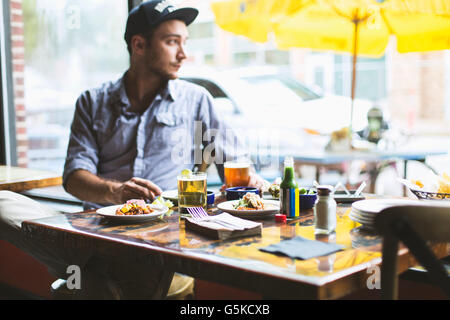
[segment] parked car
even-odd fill
[[[348,97],[324,94],[313,88],[307,86],[288,74],[278,72],[277,68],[267,67],[247,68],[224,71],[193,69],[186,68],[181,74],[181,78],[204,87],[211,93],[215,100],[215,106],[227,122],[244,136],[252,154],[264,157],[276,156],[280,154],[299,152],[307,148],[323,147],[328,141],[328,134],[341,128],[349,126],[350,122],[351,99]],[[360,131],[367,126],[367,112],[373,104],[369,101],[357,99],[354,106],[353,123],[353,131]],[[320,133],[312,136],[312,132]]]

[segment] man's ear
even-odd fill
[[[144,50],[146,46],[146,39],[141,35],[135,35],[131,38],[131,42],[132,52],[138,55],[142,55]]]

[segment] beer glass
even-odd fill
[[[248,186],[250,179],[250,162],[225,162],[224,167],[225,184],[227,188],[233,187],[244,186]]]
[[[178,200],[179,212],[186,214],[188,213],[186,208],[191,207],[203,207],[206,211],[207,205],[207,174],[203,172],[195,172],[188,175],[180,175],[177,177],[178,185]]]

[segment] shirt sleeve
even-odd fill
[[[92,110],[93,104],[89,92],[86,92],[77,99],[73,121],[71,127],[71,131],[67,153],[63,175],[63,186],[66,187],[67,180],[70,174],[75,171],[81,169],[86,170],[94,174],[97,174],[98,155],[98,147],[95,136],[92,115],[93,114]]]
[[[224,171],[223,164],[227,161],[246,159],[247,161],[249,157],[248,151],[239,132],[228,123],[222,119],[215,109],[212,96],[205,90],[200,99],[199,119],[202,123],[203,147],[203,159],[208,164],[215,163],[219,174],[222,180],[224,179]]]

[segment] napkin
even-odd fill
[[[227,213],[223,213],[218,215],[209,217],[210,220],[206,221],[190,218],[186,218],[186,228],[193,231],[198,232],[210,237],[223,240],[225,239],[245,236],[260,235],[262,231],[262,223],[247,220],[235,217]],[[233,226],[225,225],[214,222],[215,220],[228,222],[233,224]]]
[[[296,237],[289,240],[285,240],[278,243],[277,244],[273,244],[263,248],[260,248],[261,251],[272,253],[279,253],[283,254],[292,258],[296,258],[306,260],[312,258],[327,255],[339,251],[345,247],[337,244],[323,242],[321,241],[310,240],[300,237]]]
[[[208,228],[217,229],[241,230],[243,230],[258,227],[263,225],[261,223],[247,220],[233,216],[227,213],[223,213],[218,215],[213,216],[209,216],[207,221],[198,220],[191,218],[187,218],[189,221]],[[232,226],[227,227],[219,223],[214,223],[215,219],[219,222],[221,221],[230,223],[235,226]]]

